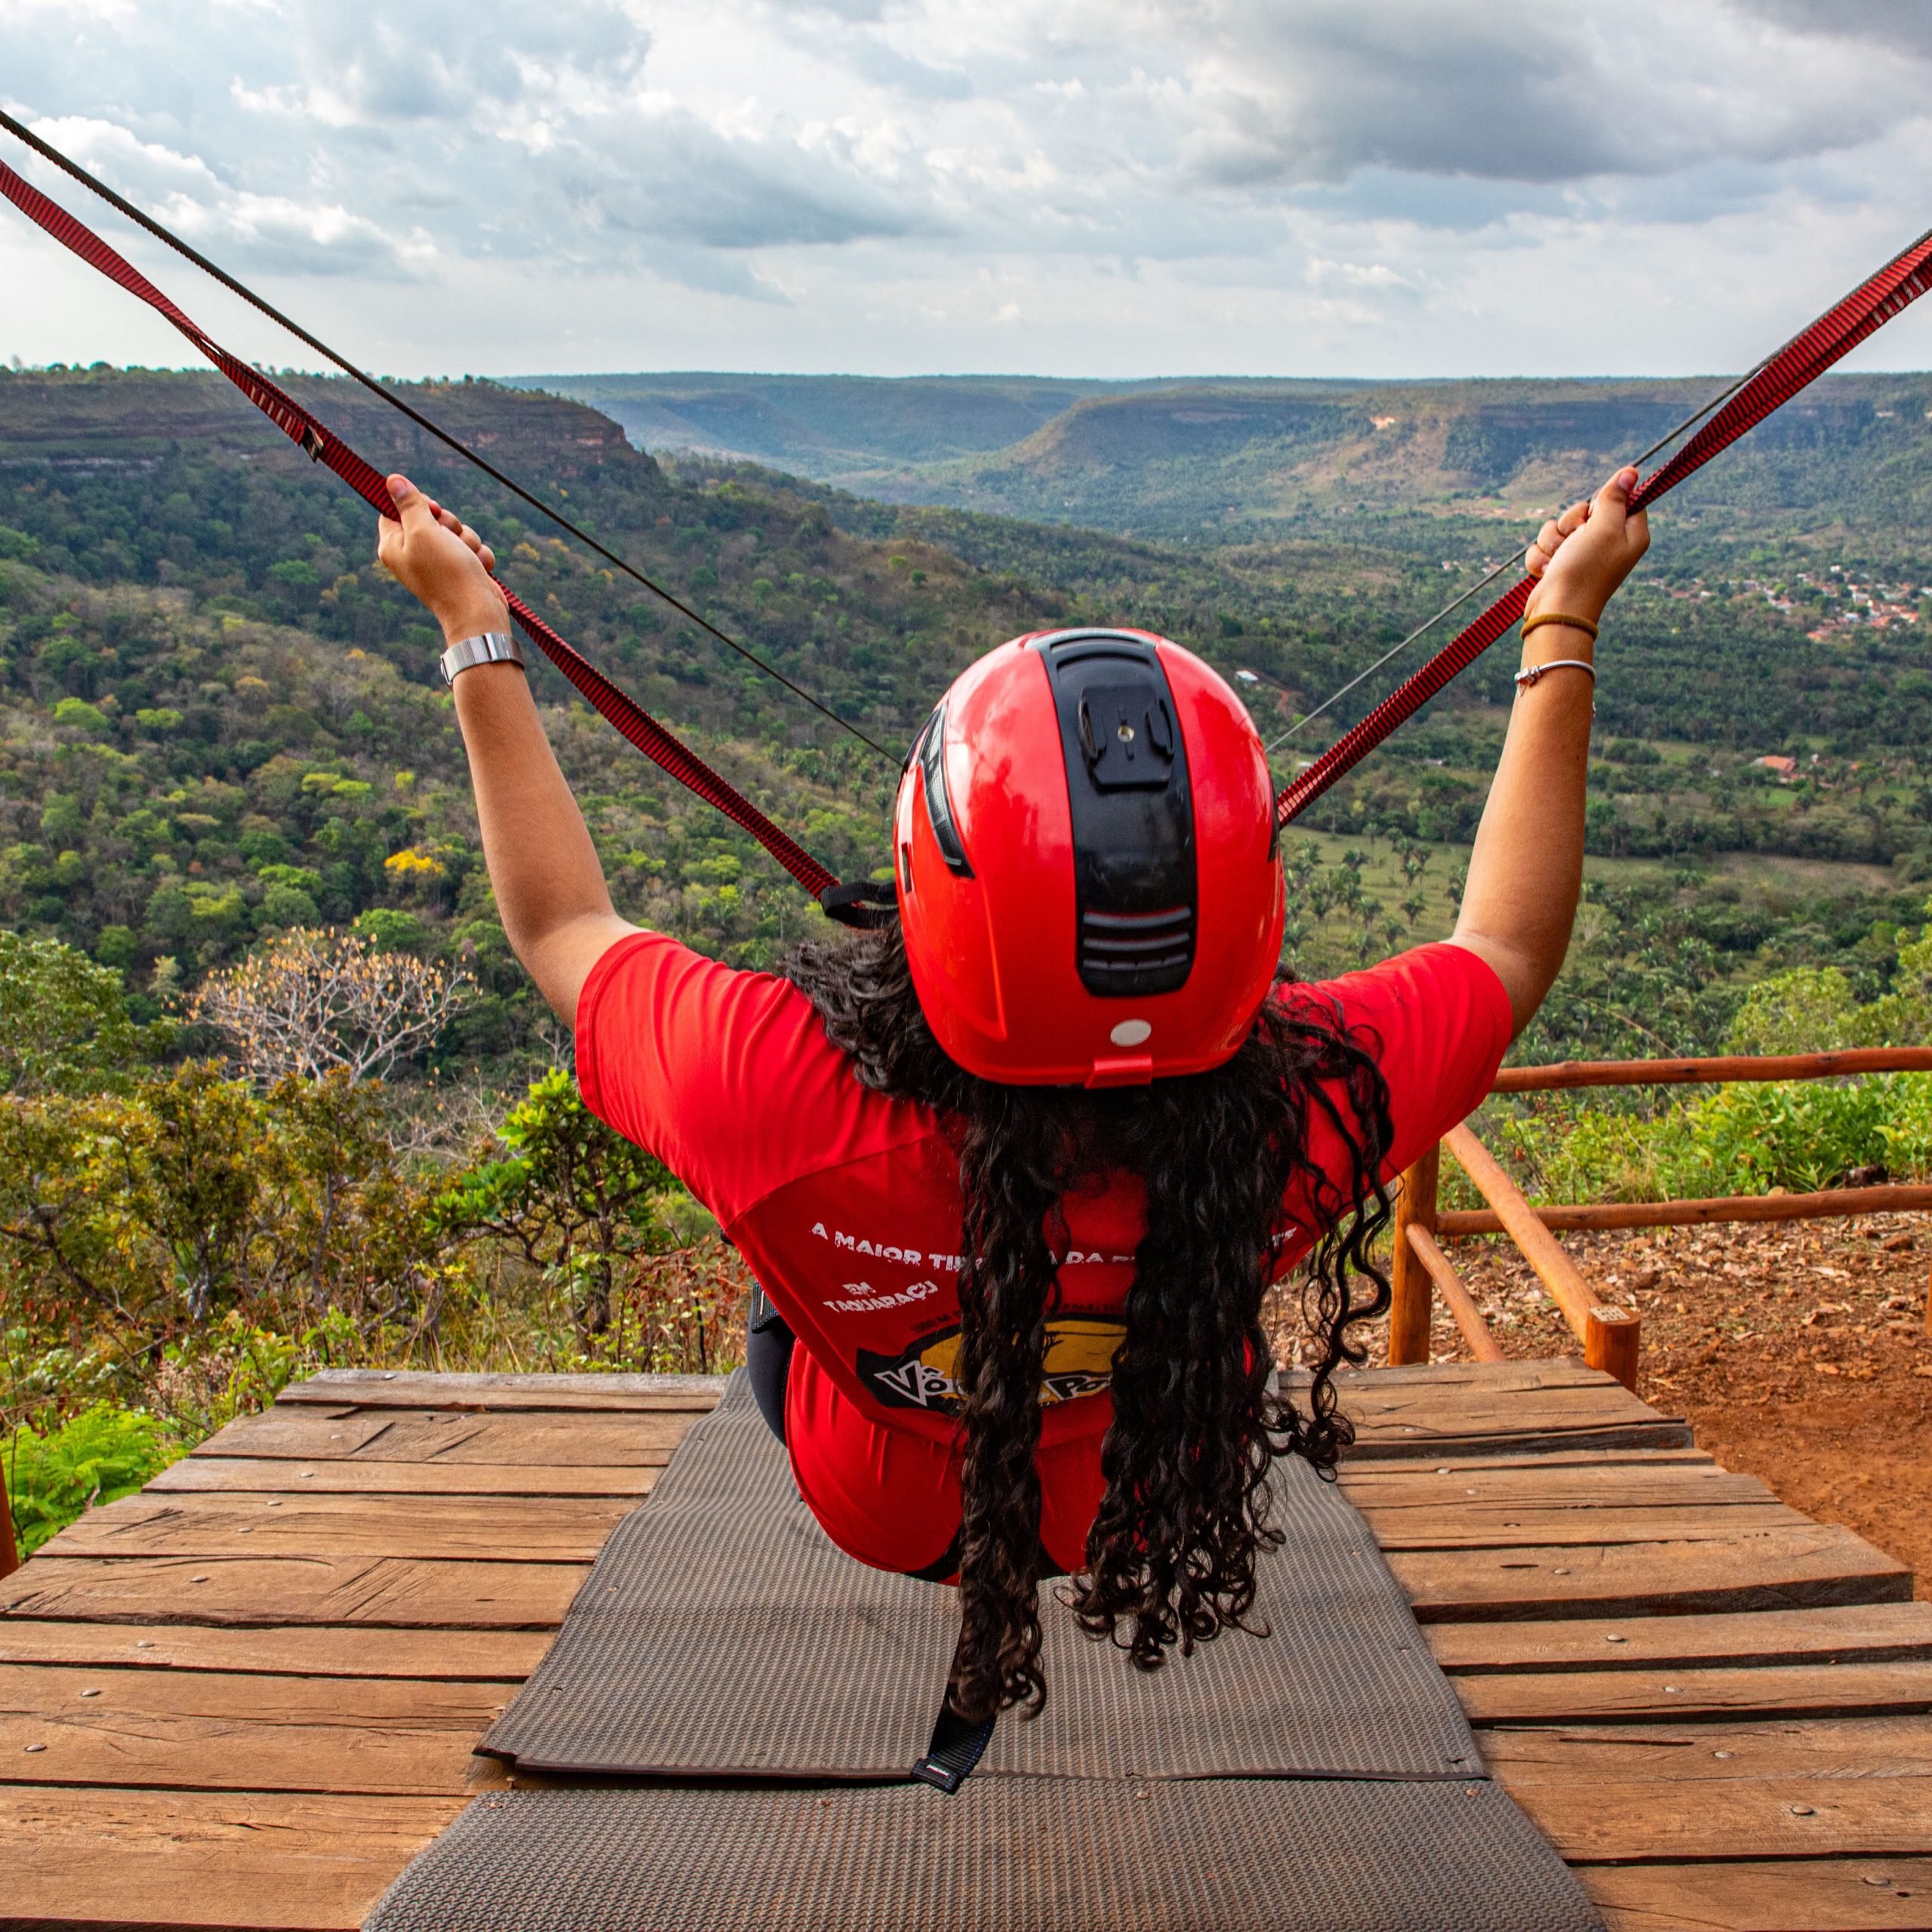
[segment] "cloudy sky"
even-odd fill
[[[1410,375],[1720,371],[1746,365],[1932,222],[1932,8],[1921,0],[1629,0],[1589,10],[1519,0],[0,0],[0,101],[225,264],[372,366],[403,374],[648,369]],[[180,339],[0,207],[0,358],[180,363]],[[313,359],[0,136],[0,154],[100,226],[231,346],[275,365]],[[1931,302],[1862,352],[1863,366],[1932,366]]]

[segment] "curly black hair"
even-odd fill
[[[1047,1696],[1039,1653],[1041,1383],[1048,1323],[1059,1294],[1053,1241],[1065,1192],[1124,1171],[1143,1180],[1146,1220],[1112,1371],[1113,1419],[1101,1450],[1106,1487],[1071,1601],[1088,1632],[1114,1640],[1143,1670],[1247,1620],[1254,1605],[1256,1551],[1281,1539],[1269,1521],[1266,1475],[1272,1458],[1294,1453],[1328,1473],[1352,1436],[1332,1386],[1337,1367],[1364,1358],[1349,1328],[1386,1311],[1389,1283],[1370,1252],[1390,1212],[1380,1174],[1392,1138],[1388,1092],[1370,1048],[1312,1002],[1267,1001],[1233,1059],[1213,1071],[1114,1091],[999,1084],[972,1076],[944,1054],[924,1022],[897,926],[797,951],[786,968],[868,1088],[931,1106],[955,1122],[964,1203],[957,1383],[961,1442],[961,1634],[948,1690],[954,1709],[974,1721],[1015,1704],[1036,1713]],[[1317,1224],[1303,1275],[1303,1314],[1318,1350],[1302,1407],[1268,1387],[1272,1363],[1261,1315],[1278,1246],[1291,1238],[1284,1198],[1296,1183]],[[1310,1155],[1310,1128],[1318,1115],[1347,1152],[1348,1179],[1340,1186]]]

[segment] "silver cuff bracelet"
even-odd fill
[[[440,668],[446,685],[453,684],[457,676],[464,671],[485,663],[506,662],[525,667],[526,662],[521,645],[513,635],[507,632],[489,632],[463,638],[450,645],[440,657]]]

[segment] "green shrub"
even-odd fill
[[[1757,1194],[1780,1186],[1797,1192],[1831,1187],[1853,1169],[1892,1162],[1885,1129],[1897,1106],[1900,1075],[1842,1084],[1820,1081],[1732,1085],[1694,1103],[1685,1110],[1691,1143],[1710,1192]]]
[[[1828,1051],[1864,1043],[1858,1005],[1848,977],[1837,968],[1805,968],[1778,974],[1750,988],[1729,1029],[1727,1044],[1732,1052],[1754,1054],[1776,1054]]]
[[[1558,1106],[1485,1121],[1484,1137],[1524,1180],[1532,1196],[1544,1201],[1635,1201],[1829,1189],[1854,1170],[1881,1164],[1895,1177],[1932,1171],[1932,1075],[1897,1073],[1850,1081],[1734,1084],[1671,1106],[1654,1117],[1594,1107],[1574,1112]],[[1458,1176],[1454,1204],[1475,1204]]]
[[[1547,1103],[1489,1121],[1485,1131],[1544,1201],[1646,1200],[1696,1195],[1815,1191],[1841,1184],[1853,1171],[1881,1166],[1894,1176],[1932,1173],[1932,1076],[1904,1072],[1847,1080],[1734,1084],[1676,1102],[1653,1117],[1577,1101]],[[1932,928],[1895,931],[1896,968],[1886,992],[1861,1002],[1850,977],[1837,967],[1802,968],[1776,975],[1748,989],[1727,1030],[1727,1048],[1740,1054],[1785,1054],[1921,1041],[1932,1035]]]
[[[113,1084],[122,1069],[165,1043],[165,1033],[151,1033],[134,1026],[126,1010],[120,973],[51,938],[30,938],[9,931],[0,931],[0,1094],[29,1094],[54,1090],[83,1092]]]
[[[318,927],[321,922],[321,915],[315,900],[306,890],[277,884],[266,892],[256,913],[255,923],[258,931],[266,931]],[[293,868],[276,868],[288,871]]]
[[[100,708],[78,697],[65,697],[58,700],[53,709],[53,721],[57,725],[79,730],[96,738],[109,735],[112,728],[109,719]]]
[[[91,1506],[117,1500],[139,1489],[173,1460],[157,1417],[102,1401],[42,1436],[23,1423],[8,1441],[0,1441],[17,1541],[23,1555],[28,1555]]]
[[[386,907],[371,907],[358,915],[353,922],[353,930],[368,937],[379,949],[386,952],[407,952],[422,946],[429,937],[429,928],[417,915],[406,910]]]
[[[684,1191],[669,1169],[648,1151],[615,1133],[585,1107],[573,1078],[553,1068],[530,1086],[525,1099],[509,1112],[497,1134],[508,1158],[489,1161],[463,1174],[437,1198],[432,1211],[432,1224],[445,1236],[461,1238],[489,1233],[512,1245],[568,1292],[585,1337],[601,1334],[608,1325],[623,1260],[663,1244],[656,1202]]]

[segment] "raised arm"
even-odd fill
[[[549,1004],[567,1024],[574,1024],[578,995],[594,963],[614,941],[635,929],[615,915],[596,851],[543,729],[524,672],[513,663],[487,663],[460,672],[451,688],[469,758],[484,848],[500,916],[511,946]],[[445,509],[438,513],[403,476],[387,478],[401,520],[380,520],[377,556],[440,623],[447,642],[511,627],[507,610],[489,574],[494,558],[473,531]]]
[[[1505,744],[1476,838],[1454,942],[1478,954],[1498,974],[1511,1001],[1515,1033],[1521,1033],[1540,1007],[1564,961],[1580,887],[1594,679],[1589,671],[1555,668],[1517,691]],[[1526,558],[1526,569],[1540,580],[1529,600],[1524,623],[1543,614],[1583,619],[1592,625],[1648,544],[1646,517],[1626,515],[1626,501],[1638,472],[1626,468],[1607,483],[1591,503],[1580,502],[1545,525]],[[1580,626],[1546,621],[1524,638],[1524,667],[1563,660],[1594,661],[1592,632]]]

